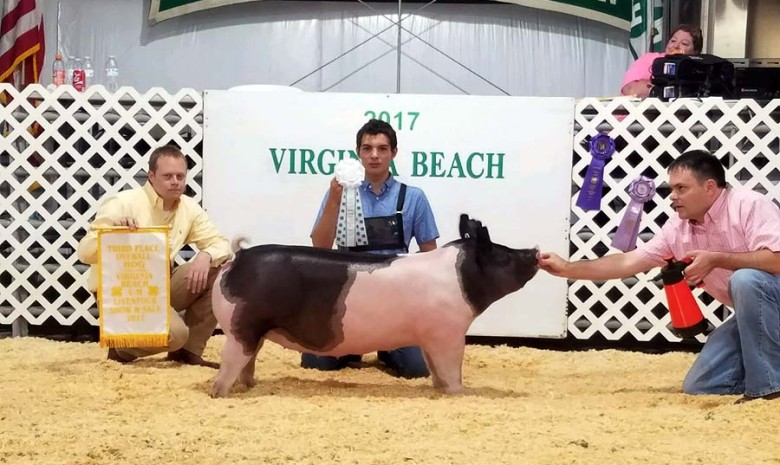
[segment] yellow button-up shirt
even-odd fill
[[[163,211],[163,200],[148,182],[143,187],[124,191],[106,197],[101,202],[92,226],[111,226],[122,218],[134,218],[140,227],[171,225],[169,240],[171,264],[184,244],[194,244],[200,251],[208,253],[212,259],[211,266],[217,267],[230,256],[230,248],[228,240],[222,235],[208,217],[205,211],[191,198],[183,195],[171,211]],[[98,244],[96,231],[90,228],[79,244],[78,257],[81,262],[92,265],[96,264],[98,255],[97,250]],[[95,270],[91,267],[88,285],[90,291],[96,291],[98,278]]]

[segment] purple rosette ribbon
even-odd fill
[[[603,174],[605,163],[612,155],[615,151],[615,141],[608,135],[603,132],[591,138],[590,143],[590,152],[592,156],[591,162],[588,168],[577,200],[576,205],[586,211],[591,210],[599,210],[602,196],[603,178]]]
[[[628,189],[628,193],[631,198],[631,202],[629,204],[614,236],[612,242],[612,247],[627,252],[636,248],[636,243],[640,226],[644,203],[650,200],[656,194],[656,187],[653,180],[645,176],[642,176],[632,181]]]

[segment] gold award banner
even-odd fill
[[[98,262],[99,270],[98,297],[100,321],[100,345],[111,347],[165,347],[168,343],[170,294],[170,272],[168,234],[168,227],[140,228],[134,231],[118,227],[98,229]]]

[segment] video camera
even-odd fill
[[[735,71],[733,63],[714,55],[703,54],[699,55],[668,55],[654,59],[651,69],[651,82],[653,86],[649,95],[664,100],[687,97],[700,98],[718,96],[728,98],[736,98],[735,91]]]

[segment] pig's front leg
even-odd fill
[[[219,371],[211,390],[211,397],[226,397],[230,389],[236,380],[239,374],[250,361],[254,360],[256,352],[246,354],[242,345],[231,335],[229,335],[221,354],[221,362]]]
[[[238,381],[243,384],[248,388],[254,387],[258,383],[254,377],[255,368],[257,355],[263,345],[264,339],[261,339],[259,344],[257,348],[249,361],[244,367],[239,374]]]
[[[464,339],[433,341],[424,346],[424,352],[432,377],[435,388],[446,394],[457,394],[462,393],[463,389],[462,380],[462,366],[465,349],[465,337]]]

